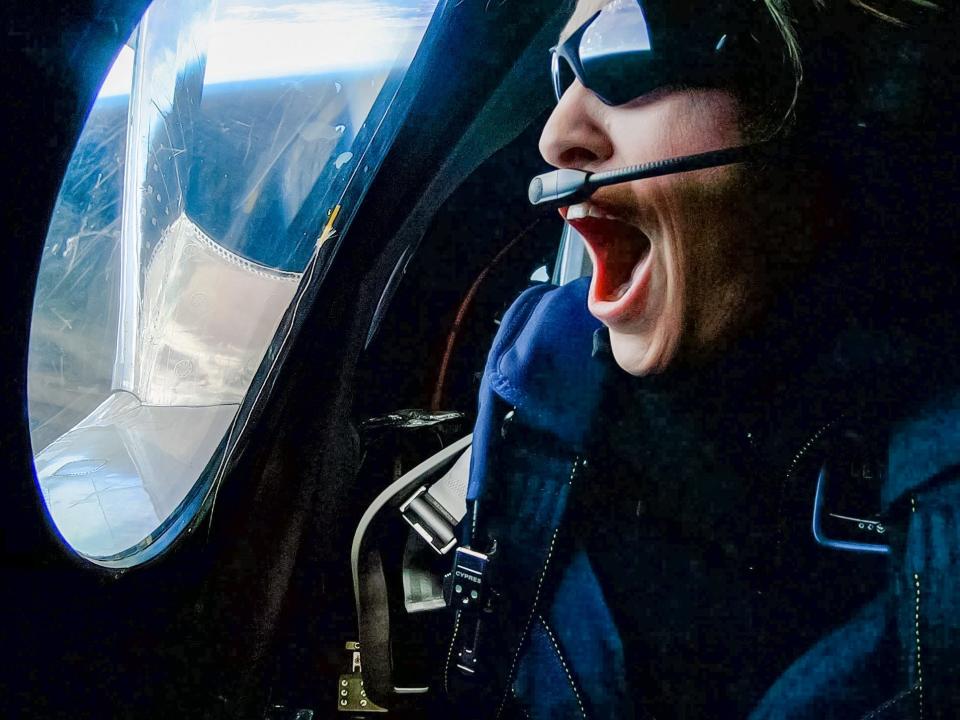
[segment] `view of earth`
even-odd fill
[[[318,216],[334,178],[350,171],[356,137],[393,67],[406,67],[436,6],[435,0],[384,1],[262,2],[220,1],[211,27],[202,96],[197,113],[167,112],[162,122],[177,127],[166,144],[160,132],[150,148],[152,165],[137,192],[143,193],[142,273],[146,272],[161,229],[174,221],[179,208],[221,247],[258,265],[286,272],[301,272],[315,250]],[[39,451],[76,425],[115,389],[113,377],[120,307],[121,261],[121,230],[129,96],[135,52],[124,46],[102,88],[71,160],[51,222],[37,285],[31,337],[29,377],[29,417],[34,450]]]

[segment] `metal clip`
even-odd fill
[[[468,548],[460,547],[455,553],[453,570],[444,577],[444,595],[448,605],[452,608],[461,611],[460,622],[462,628],[460,644],[457,657],[457,668],[463,673],[469,675],[475,674],[478,662],[477,651],[482,612],[491,610],[490,604],[492,594],[487,586],[485,575],[490,558],[487,554],[481,553]]]
[[[458,543],[454,532],[455,524],[452,517],[444,509],[429,493],[426,486],[422,486],[408,499],[399,508],[401,514],[406,522],[440,555],[444,555]]]

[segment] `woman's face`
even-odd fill
[[[740,164],[603,187],[589,201],[560,210],[563,217],[584,237],[595,268],[589,294],[589,310],[609,328],[614,357],[623,369],[637,376],[663,371],[678,359],[689,360],[709,356],[757,312],[769,288],[760,225],[764,213],[758,212],[756,187]],[[547,122],[540,141],[540,151],[547,162],[559,168],[573,168],[596,172],[743,144],[738,101],[723,90],[659,89],[618,107],[607,106],[576,80],[566,91]],[[573,31],[605,3],[581,1],[561,38]]]

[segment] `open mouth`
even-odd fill
[[[651,243],[646,234],[634,225],[606,213],[591,203],[581,203],[564,209],[562,213],[569,224],[581,234],[589,246],[595,264],[591,295],[592,310],[620,315],[625,311],[632,310],[631,314],[641,311],[645,304]]]

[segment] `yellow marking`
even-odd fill
[[[317,244],[318,249],[328,240],[334,236],[336,232],[333,228],[333,225],[337,218],[341,208],[342,207],[338,204],[331,210],[330,215],[318,239]]]

